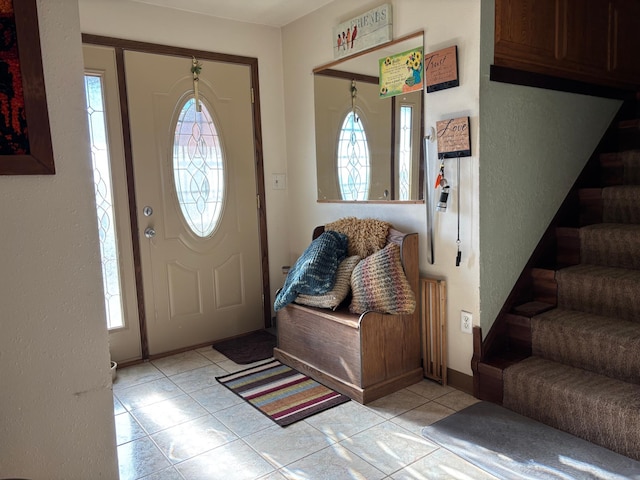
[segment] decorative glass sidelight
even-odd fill
[[[337,154],[338,179],[342,200],[367,200],[369,195],[370,181],[370,159],[366,133],[359,117],[355,111],[349,111],[346,116],[339,134]]]
[[[399,184],[398,200],[409,200],[411,192],[411,179],[412,144],[413,140],[412,135],[413,127],[412,122],[413,108],[409,105],[402,105],[400,108],[400,131],[398,176]]]
[[[85,77],[85,89],[94,179],[95,195],[100,245],[104,294],[108,329],[115,329],[125,327],[122,303],[120,267],[117,240],[111,173],[103,89],[103,80],[101,76],[88,73]]]
[[[177,196],[184,219],[194,234],[202,238],[209,237],[215,230],[221,218],[225,192],[224,188],[225,170],[220,138],[215,125],[205,103],[200,100],[200,112],[196,107],[195,97],[189,97],[181,107],[176,125],[173,144],[173,171]]]

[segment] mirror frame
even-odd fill
[[[334,68],[348,61],[361,56],[399,44],[408,40],[422,36],[424,45],[424,29],[413,33],[402,36],[390,41],[375,46],[317,67],[312,70],[313,75],[324,75],[341,78],[359,78],[362,80],[368,76],[361,74],[354,74],[338,71]],[[419,191],[418,198],[413,200],[361,200],[317,199],[317,203],[330,203],[383,204],[389,203],[398,204],[425,204],[426,190],[428,188],[425,184],[425,152],[424,143],[421,139],[420,143],[419,162]],[[422,92],[422,113],[420,123],[420,129],[422,138],[424,138],[425,132],[425,128],[424,111],[425,107],[424,96],[425,91],[423,87]],[[395,97],[391,99],[394,101]]]

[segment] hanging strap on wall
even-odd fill
[[[434,247],[434,227],[433,229],[434,214],[433,207],[436,203],[432,201],[431,178],[432,166],[430,161],[429,148],[429,143],[434,143],[436,139],[436,134],[435,129],[431,126],[429,133],[423,139],[423,145],[425,162],[424,189],[426,212],[427,234],[428,261],[432,266],[435,262]]]
[[[456,241],[457,247],[456,263],[456,267],[459,267],[461,262],[461,252],[460,247],[461,243],[460,236],[460,219],[461,215],[460,196],[460,176],[460,157],[457,157],[457,237]]]

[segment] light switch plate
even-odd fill
[[[275,190],[282,190],[286,189],[286,175],[284,174],[273,174],[272,177],[272,188]]]

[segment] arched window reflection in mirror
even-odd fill
[[[416,48],[423,45],[423,31],[403,37],[356,56],[348,57],[314,69],[314,87],[317,185],[319,202],[358,201],[378,202],[397,201],[416,203],[424,200],[424,149],[422,142],[424,135],[424,91],[416,91],[392,97],[381,97],[379,82],[379,59]],[[347,192],[348,181],[340,169],[336,154],[346,118],[346,112],[353,109],[351,90],[354,81],[357,81],[357,114],[364,123],[368,158],[368,192],[365,196],[360,189],[357,194]]]
[[[370,164],[369,149],[366,132],[363,123],[355,111],[349,111],[342,123],[338,142],[337,155],[337,163],[339,186],[342,200],[352,201],[357,200],[367,200],[369,196],[370,176]]]

